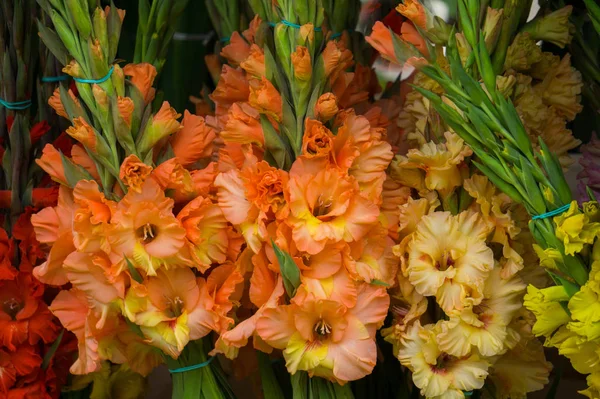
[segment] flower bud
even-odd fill
[[[140,154],[145,154],[152,149],[152,147],[162,139],[171,135],[180,129],[180,124],[177,120],[181,115],[176,112],[176,110],[171,107],[169,103],[164,101],[160,109],[152,118],[148,123],[141,137],[137,146]]]
[[[93,21],[94,35],[98,40],[103,51],[103,53],[105,60],[108,56],[109,50],[108,34],[106,16],[105,12],[100,8],[96,8],[96,9],[93,15]]]
[[[81,0],[64,0],[70,19],[74,22],[76,27],[79,32],[81,37],[86,38],[90,37],[92,30],[92,25],[88,11],[86,2],[85,7]]]
[[[484,35],[486,48],[489,54],[493,53],[502,27],[503,17],[503,9],[498,10],[490,7],[488,7],[486,14],[484,23],[483,28],[483,33]]]
[[[154,98],[155,94],[155,90],[152,86],[157,75],[157,71],[153,65],[148,63],[141,63],[137,64],[127,64],[123,70],[124,74],[131,77],[131,82],[140,92],[146,104],[150,103]]]
[[[522,32],[529,32],[534,40],[541,40],[553,43],[563,49],[567,44],[571,42],[573,36],[571,32],[574,28],[569,19],[573,7],[570,5],[564,7],[544,16],[536,18],[528,23],[523,27]]]
[[[461,61],[463,65],[465,65],[472,51],[472,49],[466,38],[462,32],[455,34],[456,39],[456,43]]]
[[[311,79],[312,73],[312,62],[311,57],[307,48],[302,46],[297,46],[295,52],[291,56],[291,60],[294,70],[294,75],[296,79],[303,81],[307,81]]]
[[[243,61],[240,65],[247,73],[253,76],[258,78],[266,76],[265,62],[265,58],[263,50],[258,46],[256,44],[252,44],[248,57]]]
[[[253,107],[260,113],[269,115],[276,119],[278,122],[282,120],[282,98],[280,94],[270,81],[263,76],[261,80],[252,80],[250,83],[250,87],[249,104]]]
[[[588,217],[590,222],[599,222],[600,220],[600,207],[598,202],[596,201],[591,201],[583,203],[583,210],[584,214]]]
[[[128,97],[123,97],[119,96],[117,100],[117,105],[121,116],[126,123],[129,128],[131,127],[132,116],[135,107],[132,99]]]
[[[114,69],[111,78],[113,85],[118,96],[125,96],[125,81],[124,72],[122,68],[117,64],[113,65]]]
[[[325,93],[320,96],[315,105],[315,117],[322,121],[326,122],[331,119],[336,115],[339,110],[337,103],[337,97],[332,93]]]
[[[314,26],[311,22],[301,26],[299,30],[300,39],[301,39],[300,43],[304,43],[311,44],[314,42]]]

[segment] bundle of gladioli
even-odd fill
[[[540,262],[556,285],[547,288],[532,280],[524,298],[525,306],[536,316],[531,333],[546,338],[545,345],[558,348],[560,353],[568,357],[576,370],[588,375],[589,388],[581,393],[591,398],[598,397],[598,336],[595,332],[597,318],[594,309],[598,306],[596,280],[597,238],[600,233],[596,222],[598,205],[595,200],[583,204],[583,210],[573,201],[556,152],[551,151],[541,137],[537,146],[532,146],[527,125],[527,117],[519,113],[504,89],[505,77],[497,76],[499,62],[495,52],[490,58],[485,32],[478,23],[481,14],[478,2],[460,0],[459,15],[465,42],[473,52],[465,59],[461,59],[459,40],[450,35],[446,55],[448,61],[446,71],[433,45],[429,47],[429,58],[420,60],[419,70],[437,84],[438,95],[430,89],[416,88],[435,108],[446,124],[470,146],[477,158],[473,163],[501,190],[515,202],[523,205],[531,217],[529,229],[536,242],[534,248],[540,258]],[[562,99],[553,105],[555,111],[569,118],[580,107],[572,100],[578,90],[571,90],[572,85],[555,85],[546,97],[551,100]],[[533,31],[541,32],[543,23],[536,19],[523,27],[519,17],[504,18],[513,32],[537,26]],[[398,52],[391,53],[397,58],[413,56],[410,46],[398,38],[394,38]],[[577,75],[571,69],[564,77]],[[502,32],[498,44],[502,43]]]
[[[146,376],[158,364],[166,362],[173,373],[174,397],[228,397],[228,390],[221,390],[217,364],[207,361],[206,353],[212,341],[202,341],[211,331],[221,332],[232,322],[227,315],[239,295],[237,288],[242,278],[235,264],[242,241],[216,204],[214,181],[217,165],[210,162],[214,133],[201,118],[186,112],[181,123],[177,119],[181,116],[165,102],[153,113],[155,67],[151,64],[162,62],[143,56],[149,63],[129,64],[122,68],[114,61],[125,11],[115,8],[83,7],[76,2],[42,1],[41,5],[51,17],[55,30],[40,27],[40,37],[65,65],[64,71],[76,82],[77,94],[62,85],[48,101],[57,113],[73,124],[65,132],[77,141],[68,154],[62,153],[49,143],[37,163],[60,185],[57,206],[45,208],[31,218],[37,239],[49,248],[46,261],[34,269],[34,275],[45,284],[67,287],[59,292],[50,307],[65,328],[75,334],[78,341],[78,357],[69,370],[76,375],[94,374],[101,378],[115,369],[108,364],[126,364],[128,369]],[[116,372],[114,381],[135,379]],[[162,29],[160,14],[154,26]]]
[[[215,104],[215,117],[209,120],[224,143],[219,152],[218,175],[215,180],[218,204],[225,218],[243,237],[246,245],[238,260],[239,269],[244,275],[244,294],[236,313],[237,324],[219,337],[214,353],[221,352],[234,359],[251,338],[254,348],[265,353],[282,353],[294,388],[294,395],[349,395],[348,383],[370,374],[376,362],[375,333],[386,317],[389,301],[385,287],[393,284],[398,262],[391,252],[391,241],[381,220],[382,189],[386,169],[392,158],[391,146],[385,142],[386,130],[349,108],[369,99],[364,83],[350,87],[359,74],[345,72],[353,63],[352,54],[345,46],[347,35],[334,35],[325,23],[324,10],[332,9],[330,2],[252,2],[257,17],[243,35],[245,40],[235,32],[221,54],[229,60],[211,97]],[[352,90],[366,93],[353,98]],[[365,67],[369,79],[372,72]],[[332,21],[336,15],[326,15]],[[353,19],[340,14],[339,18]],[[346,103],[342,111],[342,97]]]

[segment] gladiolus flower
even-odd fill
[[[203,117],[197,116],[190,113],[186,110],[182,122],[182,128],[171,137],[170,142],[173,151],[179,163],[185,167],[190,166],[202,158],[211,156],[213,149],[213,142],[216,138],[216,134],[213,128],[207,126]]]
[[[321,55],[324,65],[325,74],[331,82],[335,81],[341,73],[353,65],[353,58],[351,50],[341,47],[343,45],[335,41],[328,41]]]
[[[443,352],[437,345],[437,334],[439,330],[439,325],[431,325],[422,326],[418,320],[414,322],[402,339],[398,357],[401,363],[412,371],[412,379],[415,386],[421,390],[421,395],[430,398],[459,398],[464,397],[463,391],[470,391],[482,388],[488,373],[489,363],[476,354],[463,357],[456,357]]]
[[[68,184],[66,179],[63,165],[61,155],[57,149],[51,144],[46,144],[43,149],[41,157],[35,160],[38,165],[51,177],[53,181],[57,182],[63,185],[67,185]]]
[[[221,49],[220,55],[228,60],[230,64],[235,67],[241,63],[247,58],[250,53],[250,46],[242,36],[235,30],[231,35],[230,39],[228,44]]]
[[[150,103],[154,98],[156,90],[152,87],[157,74],[156,68],[151,63],[140,63],[138,64],[127,64],[123,69],[124,74],[131,77],[131,82],[140,92],[146,104]]]
[[[310,254],[315,254],[322,250],[327,242],[335,242],[343,240],[349,242],[361,239],[368,231],[379,215],[379,210],[377,206],[360,196],[357,182],[352,177],[348,176],[336,169],[328,167],[313,173],[302,173],[301,169],[290,175],[289,190],[290,217],[289,222],[293,229],[293,238],[298,248]]]
[[[260,337],[275,348],[283,350],[287,371],[293,374],[300,370],[308,372],[309,376],[319,376],[343,384],[363,377],[371,372],[376,362],[375,330],[383,323],[389,304],[389,298],[384,289],[361,284],[355,306],[349,308],[335,301],[320,298],[310,295],[301,295],[302,301],[293,298],[292,304],[266,309],[258,320],[256,328]]]
[[[312,62],[309,51],[306,47],[302,46],[297,46],[296,51],[291,54],[291,60],[294,70],[294,74],[295,78],[301,81],[307,81],[311,79],[312,73]]]
[[[36,278],[46,284],[55,285],[62,285],[68,282],[65,272],[62,266],[66,257],[76,249],[73,243],[73,214],[76,209],[71,190],[61,185],[59,192],[57,207],[45,208],[36,214],[32,215],[31,220],[38,241],[43,244],[47,244],[51,246],[47,259],[42,265],[34,268],[33,273]]]
[[[97,183],[93,181],[80,180],[74,188],[73,195],[74,201],[77,207],[73,215],[73,241],[78,251],[91,253],[99,251],[110,253],[110,246],[108,240],[108,228],[112,215],[116,208],[116,203],[105,198],[104,194],[100,192]]]
[[[315,117],[322,121],[322,122],[326,122],[333,118],[338,112],[337,97],[332,93],[325,93],[320,96],[315,105]]]
[[[397,63],[393,44],[392,35],[393,33],[381,22],[377,20],[374,25],[370,36],[366,36],[365,39],[372,47],[376,49],[383,58],[389,61]]]
[[[405,0],[404,2],[399,4],[396,9],[399,13],[412,21],[416,25],[425,31],[427,28],[427,16],[426,11],[423,5],[417,0]]]
[[[227,252],[229,245],[229,239],[227,221],[220,208],[217,204],[213,204],[209,198],[197,197],[188,203],[179,213],[177,217],[186,231],[186,245],[194,262],[194,264],[201,272],[205,272],[213,263],[224,263],[227,258]]]
[[[264,136],[258,113],[254,108],[246,104],[234,103],[229,110],[227,121],[224,129],[219,133],[225,142],[245,144],[256,144],[262,146],[264,145]]]
[[[260,81],[258,80],[250,80],[250,87],[249,104],[253,107],[260,113],[270,115],[277,121],[281,121],[282,117],[282,99],[280,94],[270,81],[263,76]]]
[[[234,169],[216,176],[215,185],[218,190],[217,196],[219,204],[227,220],[234,225],[239,227],[247,242],[254,252],[258,253],[262,242],[267,236],[266,224],[268,220],[283,219],[288,215],[289,210],[284,195],[285,188],[287,184],[288,176],[285,171],[271,167],[264,160],[240,171]]]
[[[17,345],[27,342],[31,345],[35,345],[41,340],[46,343],[50,342],[57,337],[58,327],[54,324],[52,316],[43,300],[43,285],[36,281],[30,273],[20,272],[14,280],[0,280],[0,301],[3,305],[0,309],[0,342],[12,351],[16,350]]]
[[[67,134],[82,144],[86,147],[93,152],[96,152],[96,136],[93,128],[81,117],[73,118],[73,126],[70,126],[66,131]]]
[[[147,179],[143,184],[141,192],[130,191],[119,203],[111,221],[112,229],[109,235],[111,246],[116,253],[131,258],[135,266],[142,269],[149,275],[155,275],[158,267],[181,264],[182,261],[174,259],[185,243],[185,231],[172,212],[174,201],[166,197],[154,179]]]
[[[494,265],[493,251],[487,246],[485,240],[489,232],[486,225],[477,214],[465,212],[453,217],[449,212],[436,212],[422,218],[418,225],[417,229],[408,245],[408,261],[406,270],[409,280],[420,294],[427,296],[435,296],[442,309],[447,312],[464,307],[466,298],[472,298],[476,305],[481,298],[484,282]]]
[[[243,70],[250,75],[255,77],[260,78],[266,75],[265,62],[265,58],[263,50],[256,44],[252,44],[248,55],[243,61],[240,65]]]
[[[152,172],[153,168],[150,166],[145,164],[135,155],[131,153],[123,162],[120,168],[119,177],[124,184],[131,190],[140,193],[144,182]]]
[[[218,118],[225,117],[225,120],[219,122],[225,123],[229,108],[236,102],[247,102],[250,92],[248,81],[243,70],[239,69],[235,69],[227,65],[224,65],[220,78],[215,89],[208,97],[215,103],[216,107],[215,113]]]
[[[132,127],[131,126],[132,117],[135,106],[133,101],[131,98],[127,97],[118,96],[117,102],[118,110],[119,108],[119,113],[123,119],[126,123],[128,127]]]
[[[12,389],[19,377],[24,377],[33,373],[42,363],[42,359],[38,354],[35,347],[24,344],[12,351],[0,350],[0,392],[8,399],[19,399],[27,396],[12,396],[16,389]]]
[[[8,237],[7,233],[4,229],[0,228],[0,280],[13,280],[18,274],[17,270],[12,264],[12,260],[14,256],[14,252],[15,244],[13,239]]]
[[[177,120],[181,115],[177,113],[175,109],[171,107],[169,103],[165,101],[158,112],[153,116],[151,121],[149,121],[138,144],[138,150],[142,153],[144,153],[150,149],[162,139],[167,137],[176,132],[182,127]]]
[[[325,157],[329,158],[334,148],[334,139],[335,137],[331,131],[320,122],[318,121],[307,118],[305,121],[305,127],[302,139],[302,153],[305,158],[320,158]]]
[[[55,111],[58,115],[63,117],[69,120],[69,116],[68,116],[60,98],[60,89],[57,87],[54,91],[52,96],[48,98],[48,103]],[[79,100],[75,95],[71,89],[68,89],[68,93],[72,100],[76,105],[79,109],[81,107]]]

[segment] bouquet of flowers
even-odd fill
[[[562,172],[561,163],[555,151],[550,150],[542,137],[534,147],[530,140],[526,117],[520,114],[503,89],[504,78],[497,76],[497,56],[490,57],[485,32],[478,24],[480,13],[479,4],[473,1],[459,1],[460,24],[464,29],[465,40],[472,52],[465,60],[461,59],[459,41],[450,36],[447,54],[450,74],[432,60],[420,62],[420,71],[439,85],[441,95],[419,87],[415,89],[428,99],[443,119],[472,149],[477,159],[474,163],[492,182],[515,202],[523,205],[531,217],[528,228],[536,242],[534,247],[542,265],[556,285],[546,288],[533,282],[528,286],[524,304],[535,316],[535,323],[531,331],[534,335],[546,337],[545,345],[557,347],[560,353],[568,357],[577,371],[588,375],[589,388],[581,393],[589,397],[597,397],[598,387],[595,381],[595,353],[597,347],[596,336],[592,333],[595,320],[590,311],[596,302],[593,292],[596,256],[594,249],[598,234],[595,229],[595,200],[583,204],[582,211],[574,200]],[[567,117],[567,109],[575,110],[579,107],[568,99],[578,92],[567,91],[565,85],[556,87],[549,99],[563,98],[562,104],[569,108],[555,107],[556,111]],[[513,20],[514,32],[522,26],[520,21]],[[394,52],[395,57],[406,56],[405,51]],[[541,22],[535,20],[522,28],[530,27]],[[572,69],[566,76],[577,76]]]

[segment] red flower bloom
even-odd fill
[[[12,260],[14,256],[14,242],[12,238],[10,239],[4,229],[0,228],[0,280],[12,280],[17,276],[18,272],[12,265]]]
[[[29,375],[35,372],[37,367],[38,369],[42,363],[42,359],[33,346],[25,344],[18,347],[12,352],[0,350],[0,392],[5,394],[9,392],[9,389],[13,387],[17,381],[17,378]]]
[[[51,128],[47,121],[43,120],[43,121],[37,123],[31,127],[30,132],[30,136],[31,144],[33,145],[38,142],[41,137],[48,132]]]
[[[20,263],[19,270],[23,272],[31,272],[34,266],[38,266],[38,261],[45,259],[45,253],[41,248],[40,244],[37,240],[31,222],[31,215],[39,210],[29,205],[20,216],[13,227],[12,233],[14,238],[19,241],[20,257]],[[50,201],[53,201],[44,206],[56,206],[57,196],[51,192],[48,195]],[[56,190],[58,193],[57,187],[45,190]]]
[[[20,272],[14,280],[6,280],[0,281],[0,342],[10,350],[15,350],[18,345],[27,341],[32,345],[38,343],[40,339],[47,343],[55,339],[57,335],[58,326],[54,323],[52,315],[47,306],[42,300],[44,289],[43,285],[35,280],[30,273]]]

